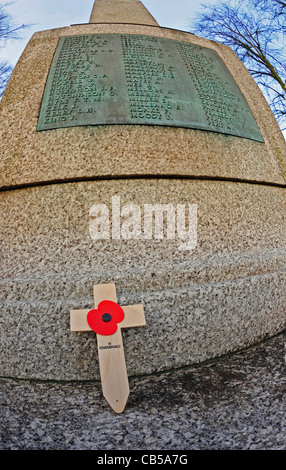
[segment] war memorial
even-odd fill
[[[112,358],[113,366],[130,377],[146,377],[201,364],[255,345],[282,332],[286,322],[286,147],[284,138],[264,97],[245,67],[230,48],[187,32],[161,27],[139,0],[95,0],[89,23],[37,32],[33,35],[15,68],[0,104],[1,133],[0,186],[1,224],[0,377],[57,384],[91,382],[98,390]],[[122,311],[117,318],[120,343],[111,342],[111,314],[108,310],[102,315],[99,331],[94,325],[95,319],[88,321],[88,313],[99,307],[100,301],[113,302],[123,308],[125,316],[121,331]],[[118,366],[118,349],[123,353],[124,369]],[[100,372],[99,358],[109,363]],[[74,324],[75,312],[80,312],[79,324]]]

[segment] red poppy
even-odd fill
[[[88,312],[87,317],[87,321],[91,329],[98,334],[107,336],[114,334],[117,330],[117,323],[120,323],[124,318],[124,312],[122,308],[116,303],[108,300],[103,300],[105,301],[100,302],[97,309],[94,309]]]

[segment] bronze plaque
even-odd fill
[[[78,126],[121,124],[173,126],[200,129],[238,136],[264,142],[261,134],[251,111],[238,86],[227,68],[216,52],[207,48],[183,42],[150,36],[118,34],[92,34],[60,38],[53,60],[45,88],[38,124],[38,131]]]

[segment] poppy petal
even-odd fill
[[[97,333],[101,328],[102,320],[100,312],[96,309],[92,309],[92,310],[88,312],[87,317],[87,322],[91,329]]]
[[[97,325],[97,329],[96,333],[105,336],[109,336],[114,334],[117,330],[117,323],[112,321],[111,321],[107,323],[102,322],[100,325]]]
[[[93,331],[98,334],[107,336],[112,335],[117,331],[117,323],[121,322],[124,318],[124,311],[116,302],[108,301],[103,301],[98,305],[98,309],[93,309],[88,312],[87,316],[87,320],[88,324]],[[108,321],[104,320],[104,314],[109,314],[111,318]]]
[[[98,309],[101,314],[108,313],[112,316],[112,321],[119,323],[124,320],[124,312],[122,308],[115,302],[107,300],[104,300],[99,303],[98,308]]]

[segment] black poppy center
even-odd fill
[[[112,318],[110,314],[108,313],[104,313],[102,316],[102,320],[105,322],[110,322]]]

